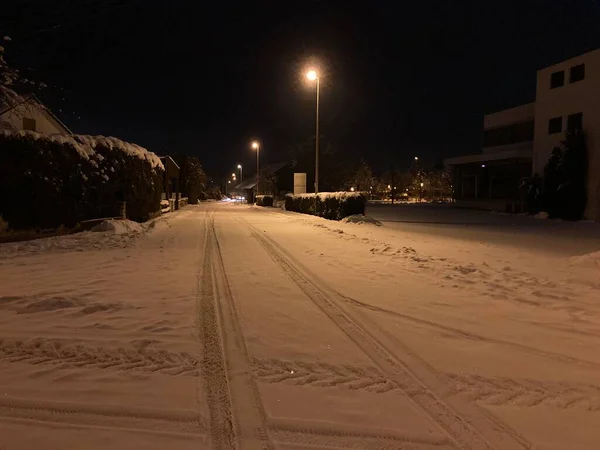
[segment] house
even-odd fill
[[[17,94],[9,88],[4,87],[0,87],[0,130],[18,131],[25,130],[38,132],[45,135],[62,134],[72,134],[71,130],[64,124],[44,105],[33,95],[23,96]]]
[[[586,132],[589,158],[588,187],[588,200],[585,218],[600,220],[600,48],[584,54],[537,71],[536,94],[535,102],[519,106],[484,116],[483,137],[483,148],[481,154],[461,156],[446,159],[444,163],[453,167],[453,192],[458,205],[469,205],[492,209],[512,209],[522,201],[518,186],[520,178],[537,174],[542,176],[553,149],[561,144],[568,129],[580,129]]]
[[[260,190],[259,194],[266,194],[273,195],[280,198],[289,192],[293,192],[293,165],[289,162],[281,162],[267,165],[260,168]],[[234,195],[244,196],[250,204],[254,202],[256,186],[256,173],[254,175],[235,186],[231,189],[230,193]]]
[[[165,169],[164,171],[163,190],[162,200],[169,202],[171,211],[179,209],[180,203],[180,188],[179,184],[180,176],[180,166],[176,163],[172,157],[167,155],[166,156],[159,157]]]

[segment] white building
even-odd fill
[[[587,137],[589,162],[588,185],[588,200],[585,217],[600,220],[600,49],[598,49],[537,71],[536,102],[489,114],[484,117],[483,150],[481,154],[449,158],[445,162],[454,168],[455,196],[458,202],[477,204],[483,207],[503,208],[519,202],[518,178],[536,173],[543,176],[545,166],[554,148],[560,145],[567,129],[583,129]]]
[[[40,133],[49,135],[54,134],[72,134],[72,132],[46,107],[36,98],[32,96],[28,98],[21,97],[9,89],[3,88],[1,93],[0,104],[0,130],[18,131],[23,130],[35,131]]]

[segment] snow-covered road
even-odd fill
[[[187,208],[163,220],[145,233],[117,235],[91,233],[30,243],[0,245],[0,448],[89,449],[262,449],[396,448],[401,449],[587,449],[600,448],[600,258],[596,255],[568,257],[481,241],[422,234],[398,227],[346,224],[276,210],[238,205],[206,204]]]

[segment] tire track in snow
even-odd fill
[[[532,354],[552,359],[563,362],[587,366],[595,368],[600,368],[600,364],[595,362],[545,350],[519,343],[486,337],[470,332],[441,324],[402,313],[368,304],[338,293],[336,294],[353,306],[394,316],[409,322],[435,329],[467,339],[510,347]]]
[[[236,308],[227,277],[214,224],[214,212],[206,213],[205,220],[205,234],[204,257],[199,281],[197,302],[199,334],[203,350],[202,367],[207,391],[211,436],[211,449],[227,449],[242,448],[257,449],[270,448],[265,421],[265,414],[256,385],[251,375],[251,367]],[[236,377],[229,377],[229,373],[235,373]]]
[[[364,390],[375,393],[383,393],[398,389],[396,385],[389,380],[376,368],[360,368],[348,366],[338,366],[322,363],[313,363],[293,361],[270,360],[254,360],[254,372],[257,379],[263,382],[272,384],[281,383],[295,385],[319,387],[334,387],[352,390]]]
[[[496,406],[510,405],[531,408],[541,405],[562,409],[581,409],[589,411],[600,411],[600,386],[555,382],[543,382],[538,380],[522,379],[514,379],[498,377],[484,377],[477,375],[462,375],[450,374],[446,376],[451,380],[454,389],[457,393],[466,395],[471,399],[486,404]]]
[[[7,361],[13,363],[21,362],[36,365],[54,365],[56,370],[75,368],[90,368],[109,369],[122,371],[155,372],[170,375],[197,376],[198,360],[187,353],[177,353],[160,350],[153,350],[143,347],[135,349],[127,348],[111,348],[95,347],[83,344],[69,344],[65,345],[58,341],[39,338],[27,341],[4,339],[0,339],[0,361]]]
[[[454,448],[453,443],[445,435],[430,435],[426,436],[418,435],[410,431],[381,430],[356,426],[346,426],[334,424],[324,424],[317,422],[305,421],[297,422],[284,419],[274,418],[272,426],[274,438],[281,447],[302,449],[309,448],[317,448],[321,449],[330,448],[351,448],[373,450],[393,449],[420,450],[437,450]]]
[[[495,442],[503,442],[503,449],[519,449],[528,448],[529,444],[514,431],[505,426],[501,426],[484,414],[477,414],[478,430],[472,426],[472,416],[468,420],[462,417],[425,385],[423,381],[413,374],[407,365],[393,352],[389,350],[379,341],[375,334],[362,327],[347,313],[339,305],[343,299],[335,294],[331,294],[316,284],[317,277],[305,269],[277,244],[246,221],[251,234],[263,247],[269,256],[308,297],[320,309],[343,331],[386,376],[405,391],[409,397],[429,415],[447,434],[459,448],[474,449],[492,449],[497,447],[481,434],[482,431]]]
[[[88,427],[98,427],[168,435],[172,434],[196,436],[205,434],[206,430],[204,424],[196,411],[180,410],[165,410],[117,405],[78,404],[39,400],[33,400],[2,396],[0,400],[0,420],[14,420],[58,423],[75,426]]]

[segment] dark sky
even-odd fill
[[[377,169],[394,162],[407,166],[415,155],[430,163],[447,156],[478,151],[483,113],[534,100],[535,70],[600,46],[600,0],[459,0],[343,2],[325,1],[281,2],[247,2],[163,0],[70,0],[32,1],[14,0],[1,8],[0,33],[12,36],[7,46],[7,60],[21,67],[32,67],[34,77],[49,84],[44,97],[53,110],[77,133],[112,135],[137,143],[160,154],[183,152],[198,155],[209,172],[218,177],[231,172],[239,161],[253,171],[255,159],[247,144],[253,136],[262,139],[264,162],[282,159],[288,147],[314,134],[314,86],[307,85],[300,76],[310,61],[317,61],[322,69],[321,134],[351,158],[363,157]]]

